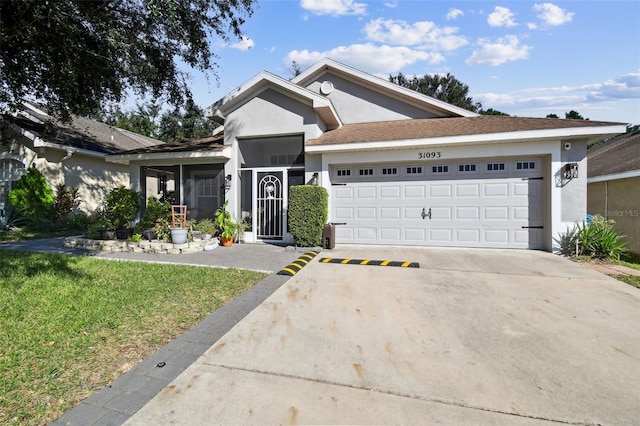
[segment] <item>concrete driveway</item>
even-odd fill
[[[323,252],[230,331],[188,369],[129,420],[130,425],[167,424],[467,424],[638,424],[640,409],[640,290],[549,253],[521,251],[457,250],[349,246]],[[321,257],[414,261],[420,263],[420,269],[320,263]]]

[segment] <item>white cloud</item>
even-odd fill
[[[625,74],[617,78],[600,82],[573,86],[563,85],[548,87],[527,88],[505,93],[487,93],[473,94],[474,100],[480,101],[484,107],[497,109],[513,115],[528,116],[545,116],[550,113],[555,113],[562,117],[564,112],[572,110],[578,111],[584,116],[596,120],[631,122],[637,122],[637,112],[627,112],[629,108],[633,109],[635,103],[640,106],[640,69],[636,72]],[[626,116],[619,115],[621,110],[625,112]],[[627,108],[621,108],[624,104]]]
[[[255,42],[251,39],[247,37],[243,36],[241,36],[241,38],[238,42],[229,44],[229,47],[233,49],[241,50],[242,51],[246,51],[252,48],[255,44]]]
[[[362,15],[366,14],[366,9],[367,5],[364,3],[359,3],[353,0],[300,0],[300,6],[301,8],[316,15],[330,15],[334,16],[351,15]]]
[[[384,43],[388,43],[396,45],[413,46],[419,45],[423,48],[431,50],[454,50],[469,43],[464,37],[454,34],[459,30],[454,27],[448,27],[440,28],[435,23],[427,21],[423,21],[410,24],[405,21],[399,20],[386,20],[379,18],[366,24],[364,30],[368,40]]]
[[[542,3],[538,4],[535,4],[533,8],[537,13],[538,18],[539,18],[548,26],[558,26],[567,23],[571,21],[575,13],[566,11],[558,6],[551,3]]]
[[[397,1],[392,1],[394,2],[385,2],[384,5],[389,8],[396,8],[398,4]]]
[[[290,52],[284,59],[284,64],[290,64],[295,61],[304,69],[323,58],[327,57],[373,74],[383,76],[400,71],[405,67],[420,61],[426,61],[431,64],[436,64],[444,61],[444,57],[437,53],[432,53],[416,50],[401,46],[378,46],[371,43],[357,44],[346,46],[340,46],[324,52],[304,50],[300,51],[296,50]]]
[[[458,18],[459,17],[464,15],[464,13],[462,10],[454,8],[451,8],[447,14],[446,17],[447,20],[454,20]]]
[[[500,39],[493,43],[486,39],[479,39],[480,49],[474,51],[471,57],[467,59],[466,63],[471,65],[476,64],[488,64],[492,66],[497,66],[507,62],[519,60],[527,58],[532,47],[525,45],[521,45],[518,37],[511,35]]]
[[[513,27],[517,25],[514,19],[514,13],[510,9],[500,6],[496,6],[494,10],[488,17],[487,21],[491,27]]]

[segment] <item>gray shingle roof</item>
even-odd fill
[[[590,148],[587,153],[588,159],[588,177],[595,177],[640,170],[640,131],[629,133],[617,136],[597,146]]]
[[[128,150],[158,145],[164,142],[140,135],[84,117],[73,116],[71,123],[63,123],[49,116],[39,114],[29,109],[29,115],[43,122],[34,121],[27,116],[21,115],[9,117],[10,121],[21,128],[30,132],[45,142],[57,144],[66,147],[83,149],[106,154],[113,154]]]

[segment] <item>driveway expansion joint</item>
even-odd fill
[[[532,415],[527,415],[519,413],[508,412],[493,408],[478,406],[461,402],[395,391],[375,387],[361,386],[325,379],[312,378],[298,375],[272,371],[241,367],[227,365],[208,362],[202,362],[202,364],[213,367],[264,375],[304,381],[372,392],[434,403],[497,414],[550,422],[566,425],[585,426],[597,425],[599,423],[589,423],[564,420]]]

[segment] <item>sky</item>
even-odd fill
[[[591,120],[640,124],[640,1],[597,1],[593,0],[540,2],[531,1],[357,0],[258,0],[252,16],[246,17],[242,40],[212,41],[219,66],[217,79],[192,71],[191,86],[196,103],[205,108],[264,70],[290,80],[293,60],[303,70],[324,56],[385,79],[400,72],[407,76],[450,73],[469,87],[469,95],[486,109],[491,108],[519,117],[545,117],[553,112],[563,119],[566,112],[574,110]]]

